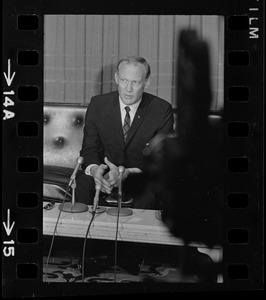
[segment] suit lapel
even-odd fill
[[[143,97],[141,102],[136,112],[134,119],[130,128],[128,132],[127,141],[126,139],[125,148],[129,142],[132,138],[141,124],[145,118],[147,106],[145,96],[145,94],[143,94]]]

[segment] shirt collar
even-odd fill
[[[128,106],[132,109],[130,110],[136,111],[138,108],[139,104],[140,104],[142,99],[136,103],[135,103],[131,105],[125,105],[121,99],[119,95],[119,97],[120,107],[122,111],[126,106]]]

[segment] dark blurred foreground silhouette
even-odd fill
[[[173,235],[181,238],[187,243],[192,242],[201,242],[211,247],[215,245],[222,245],[223,237],[223,192],[224,160],[222,115],[210,115],[211,96],[209,52],[207,43],[199,39],[195,31],[185,30],[180,32],[179,45],[177,88],[177,106],[178,110],[176,126],[176,134],[169,136],[157,136],[150,144],[150,148],[145,150],[144,154],[146,157],[147,167],[144,173],[133,177],[124,184],[136,186],[135,193],[140,193],[144,182],[148,181],[152,186],[157,199],[157,207],[162,210],[162,219]]]
[[[124,183],[132,191],[136,191],[130,196],[134,197],[134,193],[141,193],[148,180],[156,198],[157,207],[161,212],[161,218],[173,235],[183,239],[185,246],[180,259],[182,263],[181,282],[193,274],[198,274],[203,282],[216,282],[218,274],[222,274],[222,262],[213,262],[208,255],[200,253],[196,248],[186,246],[191,242],[203,243],[210,248],[223,245],[223,220],[224,208],[223,204],[224,194],[223,182],[224,174],[224,165],[223,132],[222,112],[218,115],[211,115],[210,108],[212,100],[210,82],[210,68],[208,47],[207,43],[199,39],[195,31],[182,30],[178,42],[179,52],[177,68],[177,117],[175,134],[170,136],[158,136],[150,143],[150,147],[143,152],[146,158],[146,170],[140,175],[133,176]]]

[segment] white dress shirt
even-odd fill
[[[139,105],[141,101],[141,100],[136,103],[135,103],[131,105],[127,105],[123,103],[120,97],[119,96],[120,108],[121,114],[121,118],[122,126],[124,125],[124,121],[126,113],[125,107],[128,106],[130,107],[130,112],[129,110],[130,118],[130,126],[132,123],[134,118]]]

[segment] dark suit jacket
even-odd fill
[[[131,167],[136,167],[142,169],[144,166],[144,161],[143,150],[154,136],[160,133],[167,134],[173,131],[174,118],[173,117],[172,106],[166,101],[153,95],[147,93],[143,93],[142,99],[130,128],[128,133],[127,142],[124,144],[118,91],[93,97],[92,98],[87,110],[85,120],[84,135],[82,147],[80,154],[84,159],[83,170],[89,165],[94,163],[98,165],[102,163],[105,156],[113,163],[118,166],[121,165],[127,168]]]

